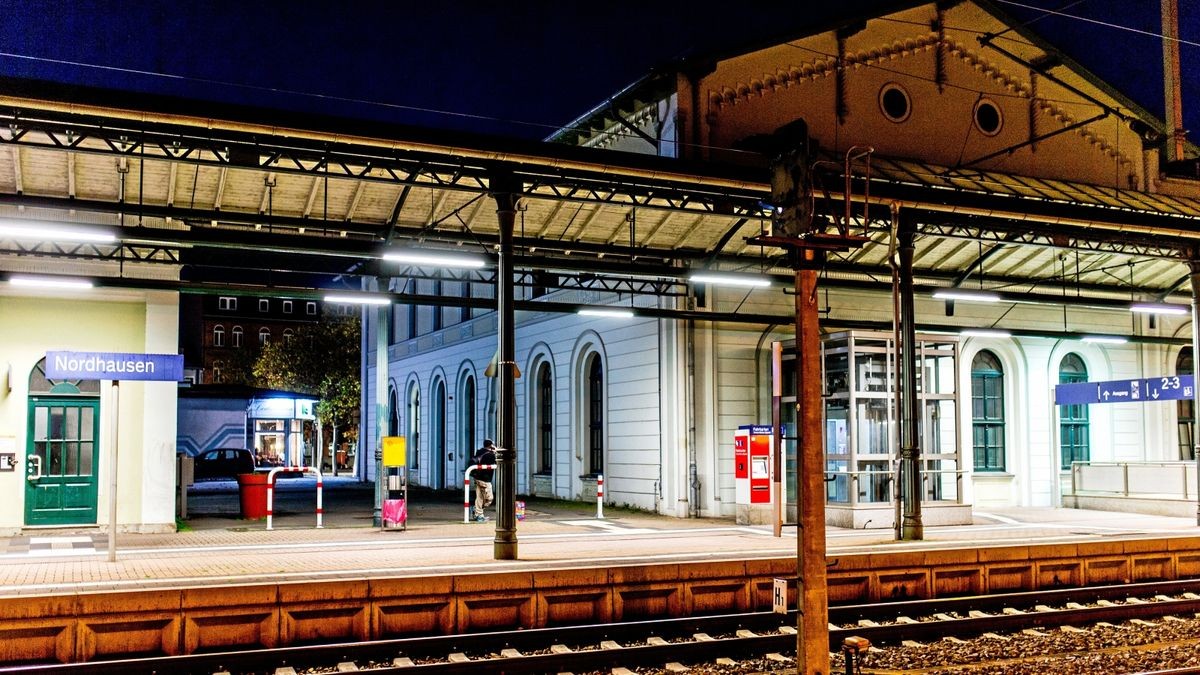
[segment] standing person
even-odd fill
[[[472,473],[475,483],[476,498],[473,513],[475,522],[486,522],[488,519],[484,512],[485,508],[493,504],[493,495],[492,484],[494,471],[491,467],[486,469],[475,469]],[[483,446],[472,458],[472,464],[493,466],[496,462],[495,448],[492,439],[484,439]]]

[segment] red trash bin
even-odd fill
[[[240,511],[242,519],[262,519],[267,517],[267,496],[268,474],[260,473],[251,473],[247,474],[238,474],[237,479],[239,487]]]

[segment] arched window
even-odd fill
[[[1177,418],[1180,459],[1190,461],[1195,459],[1195,407],[1193,398],[1187,398],[1177,401]],[[1180,352],[1176,360],[1176,375],[1191,375],[1195,373],[1194,361],[1191,347],[1184,347]]]
[[[604,395],[603,370],[599,354],[594,354],[589,357],[588,365],[586,369],[587,377],[587,402],[586,417],[587,423],[588,473],[594,475],[604,473],[604,422],[603,417]]]
[[[472,456],[477,445],[476,420],[475,416],[476,408],[476,394],[474,377],[468,374],[463,377],[459,396],[459,415],[460,443],[464,461]]]
[[[260,346],[265,346],[270,342],[271,336],[271,332],[269,328],[264,327],[259,330],[258,337]]]
[[[1005,471],[1004,394],[1002,365],[992,352],[984,350],[978,353],[972,361],[971,372],[972,417],[974,462],[974,471]]]
[[[400,432],[400,419],[398,401],[398,395],[395,387],[390,385],[388,396],[389,409],[388,428],[388,436],[398,436]]]
[[[438,379],[434,385],[432,395],[433,399],[431,409],[432,417],[431,424],[433,460],[431,462],[431,472],[430,485],[435,488],[444,487],[443,482],[442,468],[447,460],[447,442],[446,433],[447,421],[446,417],[447,407],[446,387],[444,380]]]
[[[215,325],[212,331],[212,343],[214,347],[225,347],[225,328],[221,325]]]
[[[414,381],[409,387],[407,416],[407,428],[406,432],[407,442],[407,451],[410,457],[410,467],[414,470],[419,469],[420,455],[420,394],[419,389]]]
[[[288,328],[283,331],[283,340],[285,344],[289,344],[293,341],[294,334],[293,329]]]
[[[543,361],[538,367],[536,379],[537,394],[535,411],[536,417],[536,470],[537,474],[552,475],[553,449],[553,381],[549,363]]]
[[[1090,456],[1088,407],[1085,403],[1059,406],[1060,414],[1061,469],[1069,469],[1073,461],[1088,461]],[[1068,354],[1061,361],[1059,371],[1059,382],[1064,384],[1083,382],[1087,380],[1087,372],[1086,367],[1080,357],[1074,354]]]
[[[241,326],[234,326],[231,331],[232,345],[235,348],[241,348],[243,345],[243,336],[244,332]]]

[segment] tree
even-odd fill
[[[334,429],[352,424],[357,416],[360,397],[360,351],[361,325],[358,317],[326,313],[318,323],[299,329],[293,340],[268,343],[262,350],[253,368],[254,376],[266,387],[310,394],[318,399],[315,413],[321,424]]]

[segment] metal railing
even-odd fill
[[[827,482],[836,482],[839,477],[845,477],[847,485],[847,498],[843,500],[834,499],[827,493],[827,503],[855,505],[859,503],[883,504],[894,501],[893,488],[896,476],[895,470],[883,470],[874,469],[853,471],[825,471]],[[962,502],[962,478],[966,471],[961,469],[948,469],[944,470],[921,470],[922,501],[949,501]],[[949,475],[954,476],[952,485],[938,476]],[[940,491],[953,493],[943,496],[931,496]],[[882,491],[876,495],[871,494],[873,487]],[[868,487],[862,488],[863,482]]]
[[[1189,500],[1196,498],[1196,463],[1188,461],[1164,461],[1110,462],[1076,461],[1071,464],[1070,495],[1114,495],[1124,497],[1161,497]]]

